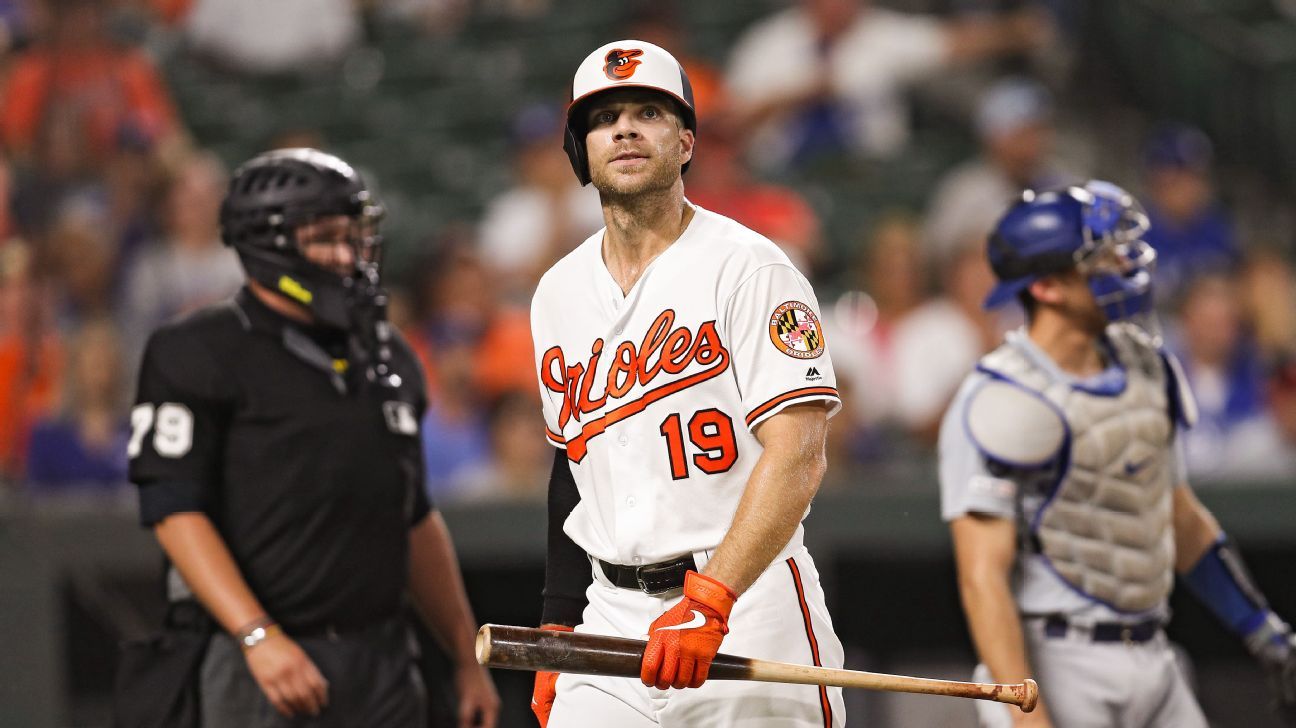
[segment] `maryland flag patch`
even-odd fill
[[[799,359],[811,359],[819,357],[824,351],[825,344],[822,325],[813,311],[808,305],[798,301],[790,301],[782,304],[775,309],[770,319],[770,338],[775,347],[788,356]]]

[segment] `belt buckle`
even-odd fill
[[[672,570],[675,565],[660,566],[646,565],[637,567],[634,573],[636,582],[641,590],[646,594],[654,596],[672,591],[675,588],[670,586],[662,587],[651,586],[645,576],[646,572],[650,577],[655,574]]]
[[[1124,625],[1121,627],[1120,636],[1122,641],[1125,646],[1130,647],[1135,645],[1135,642],[1133,638],[1133,627],[1129,625]]]

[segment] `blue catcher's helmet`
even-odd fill
[[[1151,270],[1155,261],[1155,251],[1140,238],[1149,226],[1147,215],[1132,195],[1112,183],[1094,180],[1082,186],[1042,192],[1028,191],[1002,216],[989,237],[987,254],[992,269],[999,281],[983,303],[987,309],[1003,305],[1041,277],[1074,269],[1085,275],[1096,300],[1109,321],[1122,320],[1151,309]]]

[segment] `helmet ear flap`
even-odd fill
[[[570,122],[564,129],[564,140],[563,147],[568,156],[574,171],[579,181],[582,186],[588,185],[591,181],[586,148],[584,139],[578,137]]]

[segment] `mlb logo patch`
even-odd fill
[[[391,432],[402,435],[415,436],[418,432],[418,422],[414,412],[413,404],[397,401],[388,401],[383,403],[383,413],[388,428]]]

